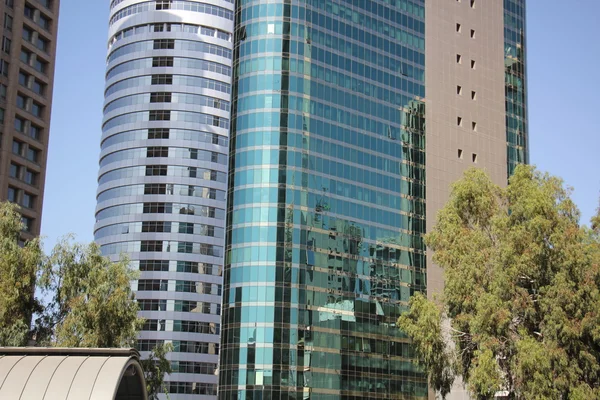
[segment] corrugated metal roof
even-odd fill
[[[129,349],[86,349],[48,348],[0,348],[0,399],[29,400],[147,400],[145,382],[139,360],[139,353]]]

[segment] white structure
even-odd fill
[[[114,259],[125,253],[142,273],[134,288],[146,323],[139,341],[142,356],[160,342],[173,342],[174,350],[170,357],[174,371],[167,383],[171,399],[209,398],[216,395],[217,379],[215,372],[218,360],[224,236],[232,64],[233,0],[113,0],[110,5],[109,41],[96,215],[95,239],[104,254]]]
[[[135,350],[125,349],[50,348],[0,348],[0,399],[23,400],[76,400],[80,399],[101,400],[147,400],[146,385],[139,361],[139,355]]]

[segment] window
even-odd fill
[[[166,190],[167,186],[166,184],[145,184],[144,189],[144,194],[148,195],[149,194],[166,194]]]
[[[463,63],[462,62],[462,56],[459,54],[457,54],[456,57],[456,62],[459,64]]]
[[[476,91],[471,91],[471,98],[472,100],[476,100],[476,95],[477,97]]]
[[[39,160],[40,150],[39,150],[29,147],[27,150],[26,154],[26,158],[30,161],[35,162],[33,163],[38,163]]]
[[[38,57],[36,57],[36,59],[33,65],[33,68],[40,72],[44,74],[46,74],[48,66],[48,63],[42,60]]]
[[[462,117],[457,117],[457,124],[458,126],[462,126]]]
[[[33,20],[34,18],[35,9],[32,7],[28,5],[25,5],[24,9],[24,13],[25,17],[29,18],[29,19]]]
[[[41,50],[47,53],[49,45],[49,41],[48,40],[43,38],[38,35],[37,39],[35,42],[36,47]]]
[[[21,142],[14,140],[13,139],[12,147],[12,151],[13,153],[18,155],[22,155],[23,147],[24,149],[24,144]]]
[[[0,60],[0,73],[5,76],[8,76],[9,64],[8,62],[4,60]]]
[[[14,178],[19,179],[20,179],[20,171],[21,167],[19,165],[12,163],[10,165],[9,171],[9,175]]]
[[[28,169],[27,169],[25,173],[24,179],[23,179],[25,183],[26,183],[33,186],[37,185],[38,174],[35,172]]]
[[[148,147],[147,150],[147,156],[148,158],[157,157],[168,157],[168,147]]]
[[[32,102],[32,107],[31,111],[36,117],[41,118],[42,118],[44,110],[44,106],[38,103],[34,102]]]
[[[153,60],[153,67],[173,67],[174,63],[174,58],[172,57],[154,57]]]
[[[28,83],[29,75],[21,71],[20,70],[18,80],[20,85],[26,87],[28,87]]]
[[[457,93],[458,95],[462,95],[462,88],[459,84],[457,87]]]
[[[156,93],[151,93],[150,98],[150,102],[153,103],[170,103],[172,99],[172,94],[169,92],[154,92]]]
[[[460,23],[456,23],[456,32],[459,33],[461,32],[462,28]]]
[[[11,46],[11,40],[8,38],[7,37],[3,37],[2,47],[2,51],[6,53],[6,54],[10,54]]]
[[[470,33],[470,37],[473,38],[475,38],[475,30],[471,29]]]
[[[0,124],[3,124],[5,119],[5,110],[4,108],[0,108]]]
[[[23,133],[25,132],[25,120],[17,116],[14,121],[14,127],[16,131]]]
[[[4,28],[8,31],[12,31],[13,21],[13,17],[6,13],[4,15]]]
[[[151,84],[153,85],[157,85],[161,84],[166,85],[171,85],[173,82],[173,75],[152,75],[152,79]]]
[[[475,0],[470,0],[470,6],[471,8],[475,8]]]
[[[168,139],[169,137],[169,129],[167,128],[151,128],[149,129],[148,130],[148,139]]]
[[[193,234],[194,232],[194,224],[192,223],[179,222],[179,233],[188,234]]]
[[[476,69],[476,64],[475,60],[471,60],[471,69]]]
[[[477,131],[477,124],[476,122],[472,122],[472,129],[473,131]]]
[[[163,245],[163,241],[142,241],[140,251],[143,252],[162,252]]]
[[[171,230],[171,223],[169,222],[155,221],[146,221],[142,223],[142,232],[170,232]]]
[[[34,219],[32,218],[26,217],[22,217],[23,231],[27,232],[31,232],[33,228]]]
[[[149,113],[149,120],[152,121],[169,121],[170,119],[170,111],[168,110],[151,110]]]
[[[25,110],[26,108],[27,102],[27,98],[24,96],[18,93],[16,103],[18,108]]]
[[[34,80],[33,83],[31,90],[40,95],[43,96],[45,92],[45,87],[47,86],[43,83],[37,80]]]
[[[0,84],[0,98],[2,99],[6,99],[7,93],[7,86],[3,84]]]
[[[156,3],[156,10],[166,10],[171,8],[171,5],[172,1],[170,0],[157,0]]]
[[[40,15],[38,19],[37,24],[44,29],[48,31],[50,30],[50,26],[51,22],[48,18],[42,15]]]
[[[13,188],[14,187],[9,187],[8,190],[8,201],[12,202],[16,202],[17,196],[17,189]]]
[[[14,0],[5,0],[5,4],[7,7],[12,9],[14,6]]]
[[[463,158],[463,151],[462,149],[458,149],[458,158],[461,159]]]
[[[168,167],[164,165],[148,165],[150,166],[146,166],[146,176],[167,176]]]
[[[33,208],[34,206],[35,200],[35,196],[31,195],[27,193],[23,193],[22,199],[21,201],[21,205],[26,208]]]
[[[29,65],[31,57],[31,53],[28,51],[24,49],[21,49],[20,58],[20,60],[24,63]]]
[[[478,158],[476,153],[473,153],[472,155],[472,159],[473,163],[477,163],[478,160],[476,159]]]
[[[52,7],[53,1],[54,0],[38,0],[38,2],[44,6],[49,9]]]
[[[175,47],[175,40],[173,39],[157,39],[155,40],[154,41],[154,48],[155,50],[160,49],[174,49]]]
[[[41,136],[42,128],[39,127],[32,124],[31,123],[29,130],[29,136],[37,140],[39,140]]]
[[[169,271],[169,261],[161,260],[140,260],[139,265],[139,270],[142,271],[165,271],[163,272]]]
[[[26,27],[23,27],[22,33],[22,37],[25,41],[30,42],[34,41],[33,40],[33,31],[30,29]]]

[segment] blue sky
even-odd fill
[[[574,190],[573,198],[582,212],[582,221],[587,223],[597,207],[600,194],[600,107],[598,64],[600,60],[600,26],[596,23],[600,12],[600,1],[596,0],[528,0],[528,42],[530,142],[531,162],[541,169],[563,178]],[[59,37],[49,156],[42,229],[47,250],[60,236],[73,232],[79,241],[93,241],[95,199],[107,40],[108,0],[61,0]]]

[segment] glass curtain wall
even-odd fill
[[[504,30],[505,42],[505,75],[506,115],[508,151],[507,155],[508,163],[508,174],[511,175],[518,164],[529,163],[528,144],[527,90],[526,71],[526,15],[525,0],[504,0],[504,16],[505,26]]]
[[[134,285],[137,299],[146,322],[140,335],[138,346],[144,357],[158,344],[171,342],[174,350],[169,356],[174,372],[165,382],[171,399],[216,398],[220,324],[226,193],[231,95],[233,0],[190,1],[168,0],[113,0],[110,5],[110,15],[105,98],[97,197],[95,239],[104,254],[114,260],[125,254],[130,258],[132,266],[140,271],[139,279]]]
[[[414,291],[425,291],[425,247],[421,238],[425,230],[424,17],[424,1],[336,0],[238,0],[236,4],[232,122],[219,389],[219,399],[387,399],[427,397],[426,377],[415,365],[410,345],[395,323]]]

